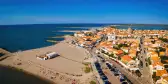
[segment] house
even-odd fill
[[[82,32],[77,32],[73,35],[76,37],[82,37],[86,35]]]
[[[158,57],[158,53],[152,50],[148,50],[147,55],[149,57],[153,57],[151,56],[155,57]]]
[[[166,48],[166,56],[168,56],[168,48]]]
[[[124,56],[123,57],[122,55],[121,60],[127,67],[128,68],[131,70],[138,70],[138,67],[135,61],[131,59],[131,57],[127,55]]]
[[[123,47],[121,48],[124,52],[128,53],[129,47]]]
[[[109,54],[113,53],[113,52],[115,49],[109,46],[107,47],[106,48],[108,53],[111,53]]]
[[[154,48],[157,47],[159,47],[161,45],[157,43],[149,45]]]
[[[83,40],[79,40],[77,44],[78,46],[83,47],[84,47],[85,43],[85,41]]]
[[[135,49],[131,49],[130,51],[129,49],[129,54],[128,55],[132,58],[136,57],[137,51]]]
[[[101,31],[96,34],[99,36],[101,36],[105,33]]]
[[[165,52],[159,52],[159,56],[165,56]]]
[[[117,39],[116,38],[115,34],[107,34],[108,41],[112,41]]]
[[[148,50],[153,50],[154,52],[155,48],[151,47],[149,46],[151,45],[147,46]]]
[[[85,36],[81,38],[83,38],[83,40],[87,41],[91,41],[91,37],[89,36]]]
[[[163,76],[163,78],[165,81],[164,81],[165,82],[164,84],[168,84],[168,76]],[[162,83],[163,84],[163,83]]]
[[[156,70],[156,76],[162,76],[167,75],[167,71],[165,70]]]
[[[128,62],[132,61],[132,58],[130,56],[126,55],[125,55],[121,57],[121,61],[125,64],[130,63]]]
[[[112,51],[115,57],[119,57],[118,56],[117,53],[118,55],[118,50],[117,49],[113,49],[113,51]]]
[[[151,56],[151,61],[152,63],[159,62],[161,61],[159,57],[153,56]]]
[[[160,70],[164,70],[164,65],[160,62],[154,62],[152,65],[153,71]]]
[[[118,56],[119,56],[123,54],[124,54],[123,50],[117,50],[117,53],[114,53]]]

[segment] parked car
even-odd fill
[[[109,70],[114,71],[115,69],[113,67]]]
[[[108,78],[104,75],[105,76],[101,76],[101,78],[103,81],[108,80]]]
[[[120,84],[129,84],[125,81]]]
[[[108,63],[106,63],[107,67],[110,69],[113,67]]]
[[[104,84],[112,84],[108,81],[104,81]]]
[[[125,81],[124,77],[121,75],[119,76],[120,82],[121,82]]]
[[[113,72],[115,76],[118,76],[119,74],[117,72]]]

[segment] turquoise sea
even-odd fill
[[[26,50],[31,49],[48,46],[53,45],[53,43],[47,42],[45,41],[48,40],[55,40],[60,41],[64,39],[62,38],[48,38],[50,37],[67,35],[73,35],[73,32],[61,32],[59,31],[66,30],[87,30],[91,28],[103,27],[104,26],[112,25],[112,24],[35,24],[33,25],[0,25],[0,48],[3,48],[9,51],[14,52],[21,50]],[[168,26],[164,25],[132,25],[131,27],[134,29],[161,29],[165,30],[168,29]],[[129,25],[127,25],[117,24],[117,28],[127,29]]]

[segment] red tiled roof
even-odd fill
[[[161,76],[168,73],[167,72],[166,70],[157,70],[156,72],[156,76]]]
[[[126,55],[125,55],[121,57],[121,60],[125,62],[128,62],[132,60],[130,56]]]

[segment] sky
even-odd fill
[[[62,23],[127,23],[148,24],[168,24],[168,0],[0,0],[0,25],[19,24],[43,24]]]

